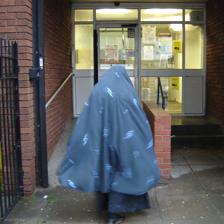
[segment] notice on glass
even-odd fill
[[[156,26],[154,25],[144,25],[142,28],[142,38],[143,44],[150,44],[154,45],[156,42]]]
[[[108,63],[118,63],[119,61],[119,52],[118,45],[106,45],[105,50],[105,62]]]
[[[148,45],[144,46],[143,47],[143,60],[154,60],[154,46]]]
[[[158,38],[159,46],[159,48],[160,54],[167,55],[172,55],[172,37],[162,36]]]

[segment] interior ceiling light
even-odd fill
[[[181,32],[182,30],[182,24],[170,24],[169,28],[172,30],[177,32]],[[186,31],[192,31],[198,28],[198,26],[194,25],[187,25],[185,28]]]
[[[158,15],[156,14],[163,15],[171,15],[171,14],[173,15],[182,13],[182,10],[178,9],[165,9],[157,8],[154,8],[150,9],[146,9],[145,12],[149,14],[151,14]]]
[[[185,21],[190,21],[190,14],[185,14]]]
[[[174,31],[178,32],[182,31],[182,24],[170,24],[170,29],[172,29]]]
[[[98,8],[97,13],[104,14],[110,14],[108,13],[117,14],[126,14],[130,12],[130,10],[121,8],[115,9],[108,9],[110,8],[106,9],[107,8],[103,9],[99,9]]]

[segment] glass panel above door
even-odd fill
[[[105,8],[103,9],[97,9],[96,12],[96,20],[130,20],[137,20],[138,18],[138,10],[136,9],[125,9],[121,8],[115,9],[109,9]]]
[[[182,21],[183,19],[183,10],[181,9],[170,9],[152,8],[150,9],[145,9],[141,10],[141,21]]]
[[[185,12],[185,21],[188,22],[203,22],[204,20],[204,10],[199,8],[200,9],[186,9]]]
[[[156,24],[150,25],[145,23],[142,27],[142,35],[141,44],[142,48],[141,59],[141,65],[142,69],[182,69],[182,24]]]
[[[75,15],[74,14],[74,19],[76,22],[85,21],[93,21],[93,10],[85,10],[81,9],[83,10],[76,10],[74,11]]]

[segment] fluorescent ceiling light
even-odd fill
[[[173,30],[173,31],[180,32],[182,31],[182,24],[170,24],[169,28]],[[192,31],[198,28],[198,26],[196,25],[192,25],[188,24],[190,25],[186,25],[185,30],[188,31]]]
[[[107,8],[103,9],[99,9],[98,8],[97,13],[104,14],[110,14],[108,13],[117,14],[126,14],[130,12],[130,10],[121,8],[117,9],[108,9],[110,8],[106,9]]]
[[[188,24],[187,26],[186,24],[186,31],[192,31],[200,27],[196,25],[192,25]]]
[[[177,31],[178,32],[182,31],[182,24],[170,24],[170,29],[174,30],[172,31]]]
[[[190,21],[190,14],[186,14],[185,17],[185,21]]]
[[[171,15],[177,14],[181,14],[182,12],[182,10],[180,9],[165,9],[157,8],[154,8],[150,9],[146,9],[145,12],[149,14],[151,14],[158,15],[156,14],[163,15],[169,15],[173,14]]]

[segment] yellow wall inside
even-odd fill
[[[175,101],[179,103],[182,103],[182,77],[170,77],[169,80],[169,87],[168,100],[171,101]]]
[[[91,25],[76,25],[75,28],[75,46],[76,46],[74,58],[75,59],[76,69],[93,69],[93,26]]]
[[[203,67],[202,62],[203,46],[203,42],[202,37],[203,39],[201,32],[201,28],[197,28],[193,30],[186,30],[186,43],[185,54],[186,68],[199,69]]]

